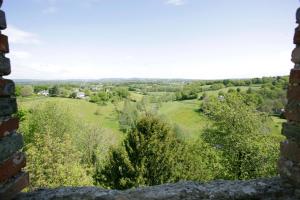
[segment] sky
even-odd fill
[[[246,78],[269,76],[287,75],[293,66],[290,60],[290,56],[294,46],[292,41],[295,25],[295,12],[300,4],[298,0],[167,0],[4,0],[2,9],[6,12],[8,27],[3,33],[8,35],[10,44],[10,53],[6,55],[11,59],[12,67],[12,73],[8,78],[17,79],[89,79],[112,78],[173,78],[206,79]]]

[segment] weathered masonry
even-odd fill
[[[3,77],[9,75],[11,71],[10,59],[5,57],[5,54],[9,53],[8,36],[1,34],[2,30],[6,29],[6,17],[4,11],[0,10],[0,199],[11,199],[17,195],[21,190],[28,186],[29,180],[28,173],[22,171],[26,164],[26,159],[25,154],[21,152],[23,145],[23,139],[21,134],[17,133],[17,130],[19,126],[19,122],[18,118],[14,116],[17,111],[17,104],[15,94],[15,85],[13,81],[8,79],[4,79]],[[0,7],[2,6],[3,0],[0,0]]]
[[[295,29],[295,33],[293,41],[296,46],[292,53],[292,61],[295,65],[290,74],[290,78],[287,96],[288,102],[285,114],[287,121],[283,126],[282,134],[286,136],[287,140],[281,144],[281,157],[278,164],[280,174],[283,180],[293,184],[298,187],[300,187],[300,7],[296,13],[296,22],[299,26]]]

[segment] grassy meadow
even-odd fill
[[[86,100],[55,97],[31,97],[27,98],[19,98],[19,108],[27,110],[38,106],[47,102],[54,102],[62,106],[66,107],[73,117],[77,119],[78,121],[90,124],[94,126],[99,126],[110,131],[112,133],[118,138],[122,138],[123,134],[119,129],[118,114],[115,109],[121,109],[124,105],[124,101],[118,102],[116,105],[110,102],[105,105],[100,105],[86,101]],[[158,111],[158,115],[181,131],[180,137],[190,140],[197,139],[203,130],[210,124],[210,120],[198,110],[202,101],[197,99],[196,100],[174,101],[164,102],[160,104]],[[274,116],[272,118],[272,134],[280,134],[282,125],[285,120]],[[145,96],[131,91],[130,96],[133,101],[140,101]],[[208,91],[208,95],[215,95],[222,91],[227,92],[230,88],[225,88],[217,91]],[[161,92],[152,92],[150,96],[160,96],[166,94]],[[250,88],[248,87],[239,87],[243,90]],[[239,88],[237,87],[231,87],[234,89]]]

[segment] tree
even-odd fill
[[[60,137],[54,137],[52,132],[48,132],[38,133],[34,135],[33,141],[34,139],[35,143],[31,143],[26,146],[27,149],[26,152],[28,160],[26,169],[30,172],[31,178],[30,184],[32,188],[49,187],[58,187],[63,185],[68,186],[79,186],[92,185],[91,178],[87,176],[86,171],[80,162],[80,153],[76,151],[72,143],[69,135],[65,134]]]
[[[117,87],[115,90],[115,91],[118,97],[119,96],[121,98],[128,98],[128,97],[130,94],[127,88],[123,87]]]
[[[247,105],[243,96],[237,93],[231,93],[226,95],[222,100],[215,98],[210,99],[204,109],[206,114],[214,121],[213,126],[207,129],[203,137],[206,142],[219,149],[222,154],[222,162],[226,169],[224,174],[224,178],[231,179],[248,179],[269,176],[273,176],[277,174],[276,169],[276,161],[278,158],[279,143],[282,138],[270,134],[270,129],[268,126],[268,122],[269,118],[264,114],[257,111],[253,105]]]
[[[158,119],[152,116],[148,116],[141,119],[137,124],[136,128],[129,133],[123,144],[122,148],[112,150],[107,164],[103,169],[99,169],[96,174],[95,177],[96,182],[110,188],[121,189],[125,189],[142,185],[154,185],[172,181],[172,175],[175,163],[176,151],[177,142],[169,127]]]
[[[34,88],[34,93],[37,93],[44,90],[48,90],[48,86],[46,85],[35,85]]]
[[[196,146],[189,145],[178,139],[172,131],[171,127],[160,119],[152,115],[147,115],[136,122],[136,127],[129,131],[127,136],[120,148],[110,150],[109,158],[105,166],[97,168],[94,178],[97,183],[105,187],[116,189],[126,189],[134,187],[157,185],[170,182],[175,182],[181,180],[210,180],[216,177],[216,173],[220,171],[218,167],[218,156],[212,147],[203,143]]]
[[[76,92],[72,92],[69,97],[72,98],[76,99],[75,98],[77,97],[77,93]]]
[[[24,134],[25,148],[28,160],[26,169],[30,172],[31,178],[31,188],[42,187],[56,187],[64,185],[71,186],[77,186],[92,185],[91,177],[88,176],[84,167],[81,163],[81,153],[76,149],[72,139],[72,134],[76,129],[74,125],[75,123],[64,108],[60,107],[53,103],[49,103],[35,108],[28,113],[24,123],[22,123],[21,129]]]
[[[58,97],[60,95],[60,91],[58,86],[56,85],[52,87],[49,89],[49,96],[54,97]]]
[[[119,126],[121,131],[125,133],[127,133],[131,128],[136,126],[136,123],[140,112],[139,111],[137,106],[129,101],[130,100],[126,100],[125,99],[123,108],[120,112],[119,110]]]
[[[33,87],[30,85],[25,85],[27,86],[23,86],[20,90],[20,95],[23,97],[27,97],[32,95],[33,93]]]

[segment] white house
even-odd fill
[[[85,93],[83,92],[77,92],[76,97],[76,98],[83,99],[85,98]]]
[[[37,93],[38,95],[49,96],[49,91],[47,90],[43,90],[41,91],[40,91]]]

